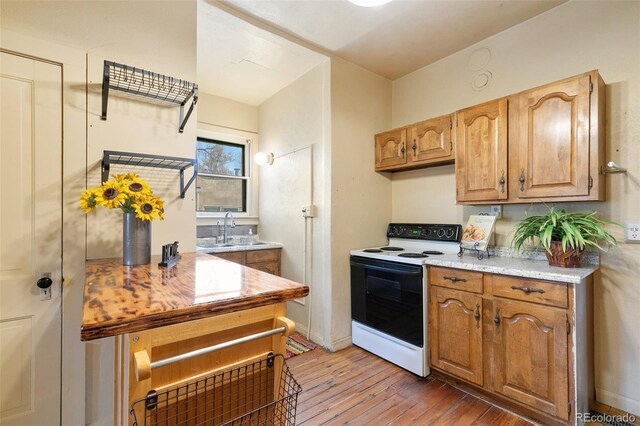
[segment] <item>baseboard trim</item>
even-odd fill
[[[638,418],[640,418],[640,401],[634,400],[612,392],[602,389],[596,388],[596,401],[610,406],[634,415]]]
[[[350,335],[346,337],[333,342],[330,349],[333,352],[341,350],[346,348],[352,346],[352,340]]]
[[[319,345],[324,347],[325,346],[321,335],[317,333],[312,330],[309,339],[315,343]],[[295,326],[296,332],[300,334],[306,338],[307,334],[307,327],[297,322],[295,322]]]

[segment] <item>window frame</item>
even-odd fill
[[[222,175],[197,172],[199,176],[214,177],[245,180],[245,212],[232,212],[233,216],[237,218],[247,218],[252,217],[253,173],[253,166],[251,161],[252,155],[252,146],[253,140],[236,136],[202,130],[198,130],[196,136],[194,147],[197,151],[197,145],[198,139],[205,139],[213,142],[217,142],[240,145],[244,145],[244,168],[246,172],[244,176]],[[196,214],[196,218],[224,218],[225,212],[206,212],[195,210]],[[197,204],[197,199],[198,195],[196,193],[195,198],[194,208]],[[195,157],[197,162],[197,154]]]

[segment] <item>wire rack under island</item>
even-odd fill
[[[291,374],[282,355],[269,354],[266,358],[234,368],[213,374],[201,379],[160,392],[150,391],[146,397],[134,402],[129,410],[133,426],[143,426],[170,425],[174,426],[225,425],[295,425],[297,399],[301,388]]]

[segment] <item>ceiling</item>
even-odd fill
[[[342,0],[197,0],[197,28],[198,82],[201,91],[252,105],[260,104],[332,55],[340,57],[392,80],[412,72],[563,3],[566,0],[393,0],[388,4],[373,8],[363,8]],[[191,24],[175,25],[176,22],[193,22],[191,0],[144,0],[121,2],[113,0],[19,1],[2,0],[1,15],[4,28],[28,30],[32,36],[47,39],[88,51],[106,44],[126,44],[127,39],[135,36],[138,20],[144,15],[144,32],[151,28],[168,36],[179,47],[192,42],[193,28]],[[107,32],[94,30],[95,19],[83,19],[87,16],[99,17],[101,28],[113,28]],[[155,2],[163,8],[149,7]]]
[[[199,83],[203,91],[255,105],[259,104],[322,61],[322,57],[311,54],[312,50],[329,55],[335,55],[389,79],[394,80],[516,25],[565,2],[564,0],[398,0],[373,8],[365,8],[354,5],[345,0],[200,0],[198,28],[199,52]],[[205,50],[217,53],[215,58],[203,56]],[[204,76],[217,76],[215,84]]]

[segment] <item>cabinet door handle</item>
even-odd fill
[[[443,279],[448,280],[449,280],[455,283],[456,282],[466,282],[467,280],[463,278],[459,278],[454,276],[443,276]]]
[[[496,325],[496,327],[499,327],[501,321],[500,316],[500,310],[498,307],[496,310],[496,313],[493,320]]]
[[[403,159],[405,156],[405,150],[404,141],[401,146],[401,151],[400,149]]]
[[[519,177],[520,187],[520,191],[522,192],[524,191],[525,177],[525,171],[523,167],[521,170],[521,172]]]
[[[504,193],[505,191],[505,172],[503,169],[501,177],[499,181],[499,183],[501,187],[501,192]]]
[[[546,290],[541,289],[533,288],[526,286],[511,286],[511,289],[523,291],[526,294],[533,293],[537,293],[544,294]]]
[[[476,321],[476,326],[479,327],[480,325],[480,319],[479,304],[476,304],[476,308],[475,310],[474,317]]]
[[[413,141],[413,145],[412,147],[414,156],[418,155],[417,154],[417,146],[415,138]]]

